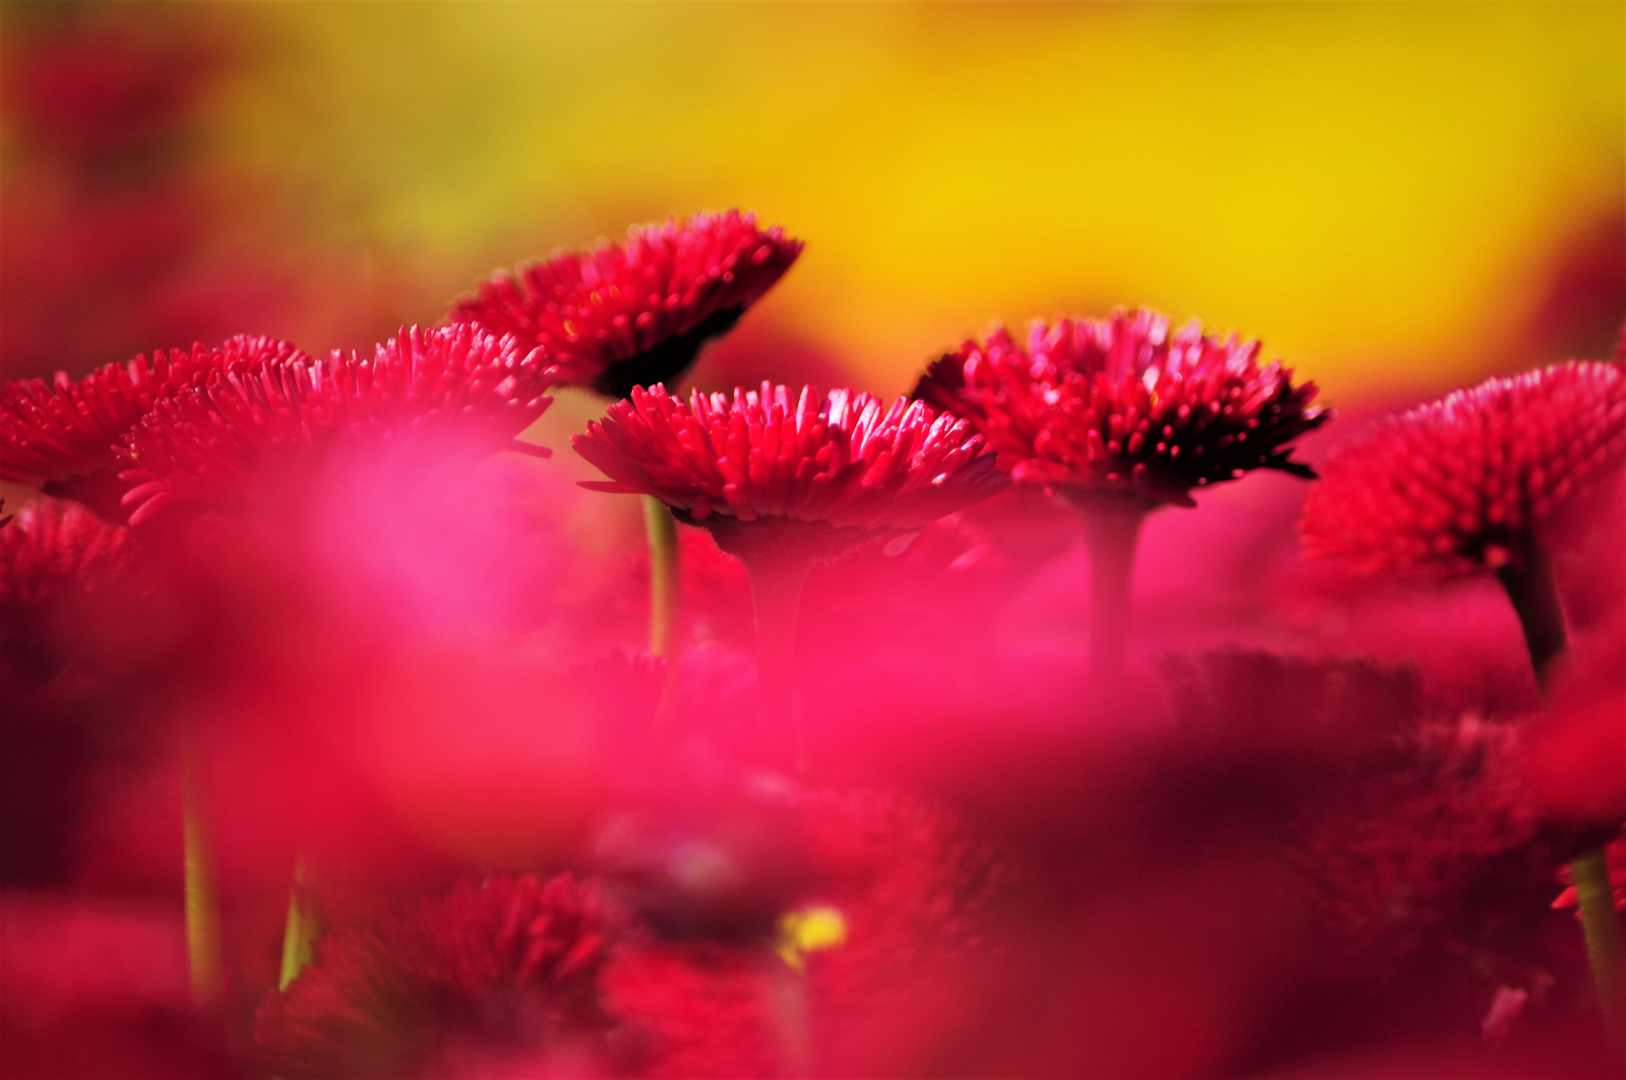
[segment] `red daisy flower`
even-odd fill
[[[838,550],[882,533],[912,530],[995,493],[1006,484],[979,437],[962,418],[936,414],[927,404],[900,399],[887,408],[874,396],[839,389],[820,397],[806,386],[793,401],[789,388],[764,383],[758,392],[736,389],[734,396],[693,394],[687,403],[658,386],[613,404],[602,422],[589,423],[587,433],[572,438],[576,451],[612,478],[613,483],[588,483],[592,489],[649,494],[674,508],[683,519],[710,527],[726,551],[759,525],[789,526],[774,531],[829,539]]]
[[[462,325],[428,330],[410,329],[376,348],[373,359],[336,352],[326,361],[293,360],[222,371],[206,385],[157,404],[130,434],[119,455],[126,468],[118,475],[131,487],[124,499],[136,524],[175,502],[190,501],[221,508],[247,499],[256,472],[274,459],[302,459],[333,445],[408,441],[418,436],[439,435],[484,449],[523,448],[512,440],[543,413],[552,400],[544,394],[551,377],[538,348],[527,352],[511,337],[498,338],[475,327]]]
[[[8,382],[0,393],[0,480],[38,487],[50,494],[88,496],[97,504],[106,503],[116,511],[117,494],[123,492],[114,475],[118,466],[117,443],[158,404],[191,388],[201,387],[218,372],[234,373],[268,365],[309,360],[289,342],[240,334],[215,348],[195,343],[191,350],[155,351],[150,361],[145,353],[124,364],[107,364],[77,382],[59,371],[48,384],[43,378]],[[108,486],[119,488],[109,499]]]
[[[410,913],[370,929],[338,931],[317,942],[315,958],[284,991],[272,991],[258,1009],[254,1033],[269,1072],[288,1078],[435,1077],[482,1071],[505,1060],[547,1058],[578,1064],[603,1053],[602,1035],[614,1024],[601,1005],[598,983],[618,921],[595,894],[565,875],[549,880],[495,877],[477,888],[461,884],[447,899],[423,903]]]
[[[132,609],[152,583],[141,571],[139,551],[129,530],[109,524],[79,504],[40,497],[0,527],[0,683],[13,676],[33,685],[52,677],[72,656],[94,657],[117,642],[130,628]],[[80,671],[77,684],[82,691],[98,683],[88,671]]]
[[[1300,527],[1309,554],[1346,556],[1367,571],[1428,569],[1448,576],[1521,564],[1529,557],[1532,536],[1566,506],[1592,490],[1626,461],[1626,375],[1614,363],[1573,361],[1509,378],[1495,378],[1380,422],[1334,454],[1308,498]]]
[[[455,323],[473,323],[543,348],[561,383],[587,387],[610,398],[623,398],[634,388],[672,381],[691,365],[704,341],[724,333],[783,276],[801,252],[802,242],[785,237],[780,228],[758,229],[753,215],[731,210],[723,214],[698,213],[680,226],[675,221],[630,229],[626,245],[603,244],[588,254],[566,251],[519,268],[517,276],[501,271],[455,305],[448,317]]]
[[[1195,321],[1171,335],[1167,318],[1152,311],[1138,310],[1102,319],[1062,319],[1053,324],[1033,322],[1025,349],[997,325],[984,345],[972,339],[931,365],[912,395],[970,420],[1016,480],[1053,486],[1065,493],[1121,495],[1148,504],[1193,505],[1189,489],[1236,478],[1255,468],[1271,468],[1309,477],[1309,468],[1290,459],[1292,441],[1323,423],[1331,413],[1311,404],[1317,393],[1314,383],[1293,384],[1291,371],[1275,363],[1259,367],[1260,343],[1207,337]]]
[[[6,611],[8,625],[28,613],[39,612],[73,594],[91,594],[103,589],[128,572],[137,559],[130,531],[110,525],[78,504],[42,498],[28,504],[0,530],[0,611]]]

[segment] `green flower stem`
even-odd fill
[[[191,732],[184,732],[181,755],[184,888],[189,967],[194,1001],[198,1009],[213,1010],[220,1006],[223,981],[220,912],[213,830],[208,798],[194,737]]]
[[[659,728],[669,715],[675,701],[678,676],[677,660],[681,590],[678,542],[675,519],[670,508],[653,496],[644,496],[642,500],[650,560],[650,655],[666,658],[667,666],[661,694],[653,718],[653,724]]]
[[[1619,1056],[1626,1047],[1626,953],[1623,948],[1620,920],[1616,910],[1605,848],[1601,846],[1576,858],[1569,866],[1577,893],[1589,963],[1603,1014],[1604,1025],[1611,1049]]]
[[[796,716],[794,698],[794,669],[796,630],[803,587],[812,561],[802,555],[758,556],[743,559],[751,582],[757,643],[757,691],[760,722],[770,730],[789,731],[791,756],[798,776],[806,772],[806,736]]]
[[[296,855],[282,950],[278,987],[285,990],[305,965],[312,961],[314,944],[321,932],[320,920],[310,879],[309,869],[303,855]]]
[[[1139,535],[1149,508],[1131,500],[1101,497],[1082,503],[1088,552],[1091,560],[1090,663],[1092,686],[1109,701],[1121,695],[1126,667],[1127,646],[1132,619],[1132,593],[1133,571]]]
[[[1577,892],[1589,963],[1611,1048],[1619,1055],[1626,1044],[1626,976],[1626,952],[1623,947],[1619,915],[1615,908],[1605,849],[1601,846],[1576,858],[1569,866]],[[1537,680],[1544,695],[1551,691],[1559,664],[1567,649],[1567,634],[1562,606],[1550,562],[1538,544],[1531,543],[1522,564],[1500,567],[1496,573],[1519,618]]]
[[[651,496],[643,496],[643,507],[650,561],[650,584],[651,594],[649,652],[653,655],[671,659],[676,650],[680,601],[679,558],[676,524],[670,509],[659,500]]]

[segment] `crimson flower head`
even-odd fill
[[[1313,555],[1342,555],[1369,572],[1426,569],[1450,576],[1522,563],[1534,534],[1568,505],[1591,491],[1626,462],[1626,376],[1616,363],[1573,361],[1507,378],[1495,378],[1380,422],[1333,454],[1308,498],[1300,526],[1307,549]]]
[[[1252,469],[1270,468],[1310,477],[1310,469],[1290,459],[1292,441],[1323,423],[1331,413],[1312,404],[1317,392],[1314,383],[1293,384],[1291,371],[1275,363],[1259,366],[1260,343],[1206,336],[1196,321],[1171,334],[1167,317],[1145,309],[1100,318],[1033,322],[1025,348],[997,325],[984,344],[971,339],[930,365],[912,396],[971,420],[1015,480],[1045,485],[1072,496],[1113,495],[1148,503],[1191,506],[1190,489],[1240,477]]]
[[[227,509],[248,499],[261,468],[316,458],[329,448],[377,443],[400,444],[420,437],[440,438],[493,451],[506,447],[552,403],[545,392],[551,376],[539,349],[527,349],[510,337],[496,337],[476,327],[460,325],[428,330],[410,329],[376,348],[373,358],[336,352],[324,362],[296,358],[221,371],[206,384],[156,404],[130,434],[120,453],[133,525],[180,501]]]
[[[599,490],[645,493],[667,503],[685,520],[710,528],[726,551],[737,537],[775,525],[774,533],[826,538],[841,550],[874,535],[912,530],[997,492],[1006,484],[981,438],[963,419],[935,413],[929,405],[900,399],[887,408],[874,396],[838,389],[822,396],[808,386],[793,398],[790,388],[764,383],[758,391],[736,390],[733,396],[694,392],[686,403],[659,385],[612,404],[605,418],[572,439],[575,450],[614,481],[585,485]]]
[[[0,610],[13,617],[47,608],[73,593],[89,594],[108,587],[118,577],[129,572],[136,556],[130,531],[107,523],[77,504],[46,498],[34,499],[12,518],[0,518]]]
[[[43,497],[30,502],[11,519],[0,519],[0,686],[20,677],[26,684],[45,681],[82,644],[80,638],[103,642],[122,607],[118,602],[142,587],[138,553],[130,530],[109,524],[79,504]],[[86,635],[89,626],[98,632]]]
[[[154,351],[150,360],[143,354],[124,364],[108,364],[77,381],[60,371],[49,382],[39,378],[8,382],[0,393],[0,480],[41,488],[50,494],[77,496],[89,493],[94,502],[108,485],[116,485],[117,445],[154,407],[189,389],[201,387],[216,373],[243,372],[258,366],[305,361],[307,357],[288,342],[240,334],[215,347],[196,344],[189,350]]]
[[[680,225],[675,222],[633,228],[625,245],[604,244],[588,253],[566,251],[519,268],[516,276],[500,271],[453,307],[450,321],[480,325],[496,334],[512,334],[524,343],[542,347],[561,384],[587,387],[610,398],[624,398],[634,388],[672,381],[689,368],[705,341],[724,333],[783,276],[801,252],[802,242],[784,236],[780,228],[759,229],[753,215],[731,210],[722,214],[699,213]]]
[[[340,930],[318,941],[315,958],[285,990],[268,993],[255,1018],[255,1037],[269,1072],[289,1080],[434,1077],[481,1073],[506,1061],[540,1059],[576,1066],[603,1053],[603,1034],[614,1024],[600,1003],[598,981],[619,921],[591,890],[565,875],[548,881],[527,877],[493,877],[477,888],[464,883],[443,900],[425,902],[409,913],[367,929]]]

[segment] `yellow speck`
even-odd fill
[[[799,972],[805,971],[804,955],[812,952],[836,948],[844,945],[847,939],[847,929],[844,916],[837,908],[815,905],[788,912],[779,920],[774,948],[790,967]]]

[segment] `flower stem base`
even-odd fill
[[[1573,860],[1570,867],[1578,898],[1589,963],[1602,1012],[1606,1035],[1612,1051],[1618,1056],[1626,1052],[1626,952],[1623,947],[1620,919],[1616,910],[1605,848],[1601,846]]]
[[[189,732],[183,734],[182,769],[183,866],[186,932],[191,985],[195,1005],[201,1010],[214,1010],[220,1006],[223,985],[220,910],[212,823],[204,781],[194,740]]]
[[[310,872],[304,856],[296,856],[285,928],[278,983],[279,990],[285,990],[301,971],[313,958],[314,944],[321,932],[320,920],[314,894],[310,882]]]

